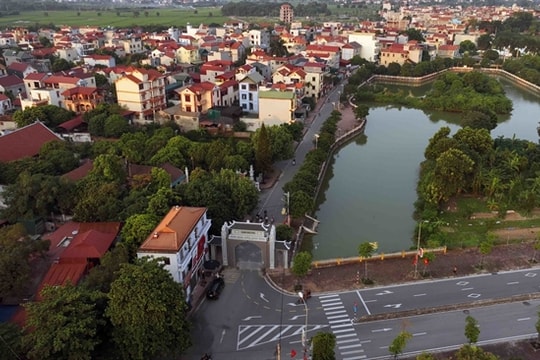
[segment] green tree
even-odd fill
[[[152,232],[159,222],[159,218],[153,214],[137,214],[129,217],[126,221],[121,232],[122,238],[122,242],[129,250],[131,254],[134,254],[135,252],[142,243]]]
[[[465,336],[468,340],[469,344],[472,345],[476,344],[478,341],[480,333],[480,331],[477,320],[470,315],[466,317]]]
[[[54,72],[69,70],[72,68],[73,64],[71,63],[65,59],[61,58],[55,58],[52,62],[51,70]]]
[[[23,348],[22,343],[22,332],[19,326],[9,322],[0,322],[0,353],[8,359],[22,359]]]
[[[290,215],[294,218],[302,218],[305,214],[309,214],[313,210],[314,202],[314,198],[304,191],[301,190],[293,192],[290,196],[290,202],[289,207]]]
[[[412,334],[406,331],[401,331],[398,335],[392,342],[389,347],[389,352],[393,355],[395,359],[397,359],[399,355],[403,353],[407,344],[408,341],[412,338]]]
[[[140,259],[133,264],[121,264],[118,277],[112,284],[109,294],[109,304],[106,310],[106,315],[114,326],[113,333],[113,338],[124,359],[140,360],[165,356],[169,355],[178,356],[191,345],[189,323],[186,317],[187,306],[183,286],[175,282],[169,273],[155,260]]]
[[[497,125],[497,116],[492,112],[489,114],[484,112],[476,111],[468,111],[464,113],[462,120],[462,126],[465,127],[467,126],[474,129],[485,129],[489,131],[493,130]]]
[[[103,130],[105,138],[106,137],[119,138],[123,134],[130,131],[131,127],[128,122],[123,116],[117,114],[113,114],[106,118]]]
[[[128,263],[129,261],[129,255],[127,246],[124,246],[124,241],[122,238],[122,242],[103,255],[98,265],[92,268],[81,284],[81,286],[91,291],[98,291],[105,294],[109,293],[112,282],[117,278],[121,264]]]
[[[310,269],[311,269],[312,257],[310,253],[306,251],[301,251],[295,256],[291,270],[294,275],[298,277],[302,277],[306,276]]]
[[[499,357],[489,352],[484,351],[482,348],[468,344],[465,344],[456,352],[455,357],[456,360],[499,360]]]
[[[373,243],[369,242],[364,242],[359,245],[358,250],[359,255],[363,258],[364,264],[365,265],[364,278],[366,280],[368,280],[368,269],[367,271],[368,265],[368,258],[371,258],[375,250]]]
[[[13,115],[13,119],[19,128],[33,123],[39,120],[45,123],[46,117],[45,113],[41,107],[30,107],[23,110],[17,110]]]
[[[389,63],[387,67],[388,71],[387,70],[388,75],[395,76],[399,76],[401,72],[401,66],[399,63],[393,62],[391,63]]]
[[[254,144],[255,154],[255,166],[257,170],[261,172],[266,173],[270,171],[272,166],[272,153],[271,151],[272,147],[269,136],[268,132],[264,124],[262,124],[261,128],[258,130],[259,132],[256,143]]]
[[[22,225],[18,224],[0,228],[0,298],[4,298],[12,296],[18,297],[24,294],[27,290],[30,279],[31,269],[30,264],[32,259],[37,257],[44,256],[50,245],[50,241],[40,240],[33,240],[28,237]]]
[[[369,108],[368,106],[363,104],[359,104],[359,105],[355,107],[354,112],[357,120],[361,120],[365,118],[369,115]]]
[[[278,224],[276,227],[276,239],[280,240],[291,241],[293,237],[294,233],[294,229],[291,227],[285,224]]]
[[[319,360],[334,360],[335,358],[336,335],[330,332],[318,332],[312,339],[312,344],[313,348],[312,353],[312,358]]]
[[[23,343],[29,348],[28,355],[30,359],[89,359],[94,358],[93,353],[94,349],[102,341],[97,335],[99,326],[104,322],[98,316],[95,303],[102,296],[97,292],[91,292],[68,283],[61,286],[46,286],[41,292],[42,300],[25,304],[27,312],[26,333],[23,338]]]

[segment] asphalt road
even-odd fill
[[[527,270],[423,282],[314,296],[307,301],[308,338],[320,331],[330,331],[337,336],[336,359],[350,360],[388,358],[388,346],[403,328],[414,335],[406,349],[410,353],[456,348],[466,342],[464,335],[465,318],[468,312],[479,321],[481,329],[481,341],[500,341],[513,337],[526,338],[534,336],[539,300],[528,303],[514,303],[457,311],[415,316],[383,321],[361,322],[353,321],[364,315],[433,307],[443,304],[473,303],[479,299],[502,298],[524,293],[539,292],[540,267]],[[206,300],[195,314],[193,331],[194,345],[185,359],[197,360],[206,352],[212,353],[214,359],[232,360],[255,359],[276,359],[277,344],[281,343],[282,359],[290,358],[291,349],[297,353],[296,359],[300,359],[303,351],[302,342],[302,332],[306,322],[306,309],[303,303],[297,303],[298,296],[281,293],[265,282],[257,271],[226,270],[225,275],[226,286],[220,298],[215,301]]]
[[[275,163],[273,166],[281,171],[281,175],[277,182],[272,188],[261,191],[257,208],[255,212],[261,214],[266,210],[269,218],[274,218],[277,224],[285,221],[286,215],[282,214],[282,210],[286,205],[285,197],[282,187],[292,179],[303,162],[308,152],[314,149],[316,145],[316,136],[319,132],[322,125],[330,115],[334,108],[333,103],[338,103],[343,88],[341,84],[329,92],[325,98],[321,100],[322,104],[316,114],[312,122],[309,124],[302,140],[298,145],[295,152],[296,165],[293,165],[291,160],[286,160]]]

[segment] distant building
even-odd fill
[[[280,21],[281,21],[288,24],[294,21],[294,9],[292,5],[287,3],[285,3],[281,5],[280,10]]]

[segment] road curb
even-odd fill
[[[518,302],[522,302],[540,299],[540,292],[518,295],[506,298],[496,299],[491,299],[474,301],[470,303],[464,303],[419,309],[410,310],[374,315],[363,316],[359,318],[358,322],[367,322],[383,320],[387,320],[405,317],[437,313],[438,312],[447,312],[460,310],[464,310],[472,308],[483,307],[500,304]]]

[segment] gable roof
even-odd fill
[[[111,246],[116,236],[116,233],[107,233],[92,229],[81,233],[77,234],[66,249],[62,253],[60,257],[61,261],[69,259],[72,260],[79,260],[85,262],[89,258],[101,258]]]
[[[22,79],[15,75],[10,75],[6,76],[0,77],[0,86],[8,87],[18,85],[24,85],[24,83]]]
[[[169,212],[141,245],[138,251],[145,253],[175,253],[179,251],[194,228],[207,211],[207,208],[197,207],[188,207],[174,206]]]
[[[32,157],[38,155],[41,148],[44,144],[51,141],[62,140],[62,138],[54,133],[41,122],[37,120],[36,122],[16,130],[0,137],[0,162],[8,162],[27,157]]]

